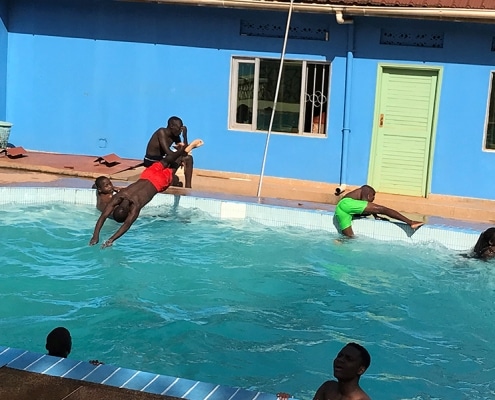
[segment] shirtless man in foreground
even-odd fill
[[[425,223],[411,220],[393,209],[373,203],[376,193],[371,186],[365,185],[350,192],[339,201],[335,210],[335,214],[337,218],[342,234],[348,237],[354,237],[354,233],[352,229],[352,220],[354,215],[372,215],[378,219],[383,219],[377,215],[382,214],[394,219],[404,222],[410,226],[414,231]]]
[[[103,243],[102,248],[112,246],[113,242],[126,233],[138,217],[141,210],[145,205],[151,201],[156,194],[165,190],[170,186],[174,174],[178,167],[176,160],[191,150],[202,145],[204,141],[197,139],[192,142],[189,146],[185,147],[181,144],[173,155],[153,164],[142,172],[139,180],[122,189],[114,195],[101,214],[95,226],[94,232],[89,244],[94,245],[99,242],[99,235],[105,221],[111,214],[116,222],[123,223],[120,227],[108,240]]]
[[[315,394],[313,400],[370,400],[370,398],[359,385],[360,376],[367,370],[371,362],[371,358],[367,350],[362,346],[356,343],[349,343],[343,347],[336,357],[333,362],[333,374],[337,381],[331,380],[324,382],[319,388]]]

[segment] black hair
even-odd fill
[[[362,366],[366,367],[364,368],[366,369],[370,366],[371,362],[371,357],[368,351],[362,346],[356,343],[352,342],[351,342],[346,345],[356,348],[358,350],[361,356],[362,362]]]
[[[116,207],[113,212],[113,217],[116,222],[121,223],[125,221],[128,215],[129,211],[128,207],[124,207],[120,205],[121,206]]]
[[[63,357],[65,358],[71,351],[72,345],[72,341],[70,333],[65,327],[57,327],[51,331],[48,335],[46,339],[46,349],[48,350],[48,354],[52,356]]]
[[[99,188],[103,183],[103,181],[108,180],[110,179],[106,176],[98,176],[100,177],[96,178],[95,183],[93,186],[95,188]]]
[[[173,116],[168,119],[168,124],[169,128],[172,124],[177,123],[179,123],[181,127],[183,125],[183,121],[178,117],[177,116]]]
[[[492,245],[489,241],[495,242],[495,227],[491,227],[481,233],[476,244],[475,245],[473,251],[473,256],[476,258],[483,258],[485,251],[489,249]]]

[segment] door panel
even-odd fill
[[[438,75],[438,71],[408,68],[383,67],[381,74],[376,102],[377,106],[375,116],[372,150],[370,168],[370,183],[377,191],[382,192],[426,197],[428,178],[428,170],[430,163],[432,135]]]

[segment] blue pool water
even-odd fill
[[[129,232],[108,249],[87,246],[98,215],[94,207],[51,204],[13,207],[0,212],[0,344],[43,353],[45,336],[54,326],[65,325],[72,333],[74,346],[70,358],[85,360],[96,359],[124,367],[274,393],[285,390],[300,399],[310,399],[320,384],[332,376],[332,359],[345,342],[357,341],[369,349],[373,361],[361,384],[373,399],[489,399],[495,396],[495,323],[495,265],[462,258],[458,254],[437,245],[412,246],[361,239],[339,243],[336,236],[323,232],[292,228],[269,228],[252,222],[217,220],[198,210],[166,207],[147,210]],[[118,226],[110,220],[102,230],[101,241],[109,237]]]

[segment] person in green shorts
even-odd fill
[[[350,192],[339,201],[336,208],[335,213],[342,234],[348,237],[354,237],[354,233],[352,229],[352,220],[355,215],[361,216],[372,215],[378,219],[385,219],[378,216],[378,214],[382,214],[394,219],[404,222],[410,226],[414,231],[425,223],[411,220],[393,209],[373,203],[376,192],[370,185],[364,185]]]

